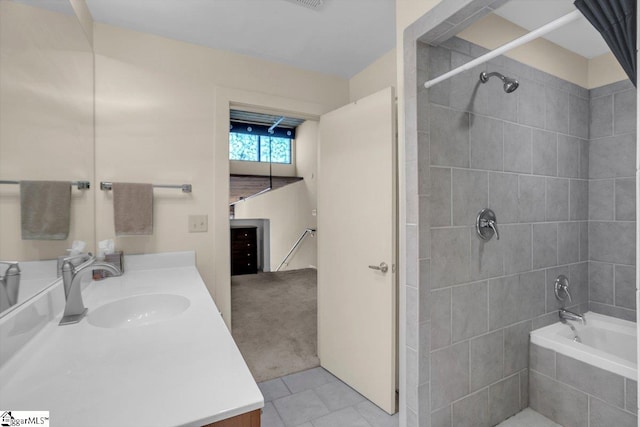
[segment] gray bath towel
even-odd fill
[[[70,224],[71,182],[57,181],[20,181],[21,212],[21,231],[23,240],[66,240],[69,234]]]
[[[131,183],[118,183],[114,182],[113,185],[115,234],[118,236],[127,235],[151,235],[153,231],[153,188],[152,184]]]

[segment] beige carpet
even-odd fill
[[[317,356],[317,273],[313,268],[280,272],[260,273],[256,275],[232,276],[232,334],[256,382],[260,382],[319,366],[319,360]]]

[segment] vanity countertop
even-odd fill
[[[83,291],[85,305],[90,312],[107,303],[132,296],[147,294],[173,294],[185,297],[191,302],[188,309],[175,317],[156,323],[126,328],[107,328],[92,326],[86,317],[78,324],[58,326],[62,313],[53,318],[42,331],[33,338],[0,368],[0,406],[6,410],[33,410],[50,411],[50,425],[72,427],[127,425],[146,426],[200,426],[255,410],[264,406],[263,398],[241,355],[195,267],[194,253],[177,253],[182,262],[166,262],[168,258],[150,255],[127,258],[125,275],[89,284]]]

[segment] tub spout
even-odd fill
[[[563,323],[569,320],[573,321],[577,321],[584,325],[586,324],[586,320],[584,316],[563,308],[562,307],[559,311],[559,316],[561,320]]]

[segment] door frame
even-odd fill
[[[229,125],[231,108],[243,108],[274,111],[290,116],[312,120],[317,120],[326,111],[321,104],[309,102],[257,92],[217,86],[214,91],[214,148],[213,152],[214,176],[213,212],[214,216],[212,227],[213,242],[225,242],[221,245],[214,243],[214,257],[213,261],[214,273],[214,300],[229,330],[232,324],[231,298],[230,249],[229,214]]]

